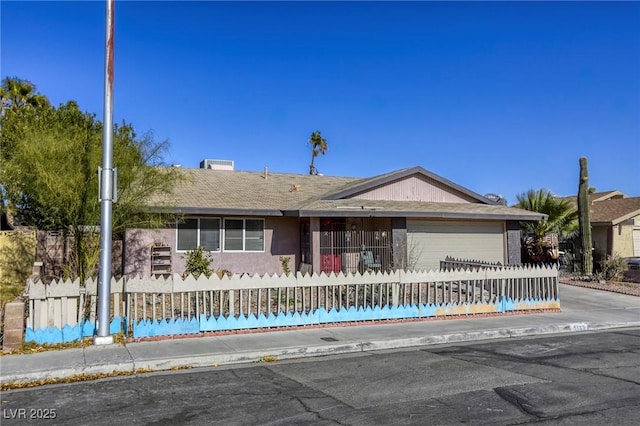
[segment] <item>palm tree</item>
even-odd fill
[[[321,135],[320,131],[314,131],[311,135],[308,141],[312,148],[312,157],[309,172],[310,175],[314,175],[318,174],[316,167],[315,169],[314,161],[316,157],[320,154],[324,155],[328,148],[327,141]]]
[[[49,102],[46,96],[36,93],[36,87],[31,82],[14,77],[6,77],[0,86],[0,103],[2,111],[9,108],[15,111],[27,106],[38,107],[47,106]]]
[[[578,230],[577,211],[569,200],[557,197],[549,191],[544,189],[535,190],[531,189],[525,193],[517,195],[517,203],[515,207],[546,214],[549,218],[536,222],[521,222],[521,227],[525,235],[525,246],[535,260],[547,260],[549,250],[557,248],[550,247],[547,238],[554,234],[561,238],[567,239],[575,236]]]

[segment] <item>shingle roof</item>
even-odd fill
[[[341,188],[345,185],[362,179],[357,178],[275,173],[268,173],[265,179],[264,172],[256,172],[185,168],[180,170],[183,179],[177,181],[172,193],[157,196],[149,202],[150,207],[167,205],[178,206],[171,210],[180,213],[209,213],[214,214],[243,212],[247,214],[279,215],[290,206]]]
[[[616,225],[619,223],[636,216],[640,215],[640,197],[629,197],[627,198],[620,198],[594,202],[591,206],[590,211],[590,220],[592,224],[603,224]]]
[[[589,193],[589,198],[590,202],[593,202],[602,201],[614,198],[626,198],[627,196],[621,192],[617,190],[610,190],[612,191],[598,192],[590,194]]]
[[[385,216],[467,218],[513,220],[539,220],[545,217],[539,213],[498,205],[471,191],[435,175],[440,181],[465,194],[478,202],[462,203],[449,203],[398,201],[369,201],[341,198],[402,177],[413,172],[432,174],[421,168],[409,168],[365,179],[361,178],[277,173],[269,172],[267,176],[262,172],[237,171],[183,168],[179,172],[183,178],[177,181],[173,191],[153,198],[148,204],[150,208],[162,208],[166,206],[176,206],[166,209],[173,212],[187,214],[236,214],[278,216],[284,215],[317,216]]]
[[[621,198],[626,198],[627,196],[621,192],[617,190],[613,190],[609,191],[599,192],[589,194],[589,201],[592,205],[595,202],[605,201],[614,198],[612,197]],[[572,196],[561,197],[568,201],[577,209],[577,194]]]
[[[630,197],[619,191],[613,190],[611,191],[601,192],[589,194],[590,208],[590,221],[593,224],[610,225],[615,225],[625,220],[640,215],[640,197]],[[562,197],[569,201],[577,210],[577,196]]]

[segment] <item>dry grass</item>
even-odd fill
[[[84,373],[78,374],[64,378],[48,378],[26,382],[14,382],[4,383],[0,385],[0,390],[5,391],[15,389],[23,389],[46,385],[72,383],[86,381],[90,381],[112,377],[125,376],[129,376],[152,372],[154,370],[148,369],[138,369],[134,371],[115,371],[108,373],[98,373],[88,374]]]
[[[20,347],[8,352],[2,352],[1,355],[5,355],[12,354],[10,355],[23,354],[31,354],[49,351],[72,349],[73,348],[82,348],[93,345],[93,340],[90,336],[79,341],[67,342],[56,344],[39,344],[35,342],[31,342],[25,343]],[[121,333],[113,335],[115,344],[125,344],[125,336]]]

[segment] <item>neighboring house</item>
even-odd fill
[[[609,191],[589,194],[590,208],[590,219],[592,230],[592,241],[596,260],[601,260],[604,256],[617,254],[622,257],[640,256],[640,197],[630,197],[619,191]],[[577,206],[576,196],[565,197]]]
[[[418,166],[368,178],[355,178],[260,172],[206,169],[180,169],[185,179],[178,182],[173,192],[149,201],[149,206],[172,205],[170,211],[184,215],[181,222],[168,229],[130,229],[125,234],[124,269],[127,276],[184,272],[186,251],[201,246],[212,253],[213,267],[237,273],[279,273],[283,271],[281,258],[290,258],[290,270],[336,272],[340,271],[387,270],[396,268],[437,269],[446,256],[508,264],[520,264],[521,249],[519,221],[533,221],[547,218],[542,214],[501,205]]]

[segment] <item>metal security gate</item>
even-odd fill
[[[376,271],[387,271],[392,269],[391,232],[378,230],[380,231],[320,231],[320,240],[321,271],[326,273],[335,272],[343,272],[348,273],[361,272],[369,270]]]

